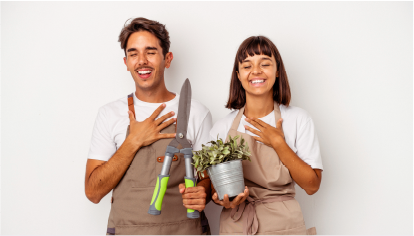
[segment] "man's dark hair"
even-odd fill
[[[273,100],[280,104],[289,106],[291,95],[287,74],[280,54],[277,48],[271,40],[264,36],[251,36],[242,42],[237,52],[231,77],[229,97],[228,101],[225,107],[229,109],[240,109],[246,104],[246,92],[238,78],[237,73],[239,69],[239,63],[240,63],[249,56],[260,55],[266,55],[270,57],[274,56],[277,64],[277,70],[276,79],[273,88]]]
[[[141,17],[133,19],[128,25],[129,18],[120,33],[118,42],[122,43],[121,44],[121,48],[125,51],[124,52],[126,56],[126,49],[128,40],[131,34],[135,32],[146,31],[151,33],[158,38],[162,51],[164,58],[169,51],[170,45],[169,34],[164,25],[156,21],[151,20]]]

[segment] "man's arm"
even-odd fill
[[[118,183],[125,173],[133,159],[137,151],[143,146],[147,146],[160,139],[165,138],[174,138],[176,133],[170,134],[160,133],[161,130],[175,122],[176,119],[171,119],[163,123],[164,120],[173,116],[175,112],[170,112],[163,116],[155,120],[155,119],[161,112],[165,108],[165,104],[163,104],[157,108],[151,116],[142,122],[137,122],[132,112],[128,111],[130,120],[130,133],[121,146],[117,151],[107,162],[98,160],[88,159],[86,167],[85,182],[85,193],[88,199],[94,203],[99,203],[101,199],[113,189]]]

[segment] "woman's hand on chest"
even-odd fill
[[[244,126],[246,130],[247,130],[259,136],[260,137],[257,137],[253,136],[254,139],[276,149],[282,144],[285,143],[284,134],[282,127],[282,125],[283,119],[281,118],[277,121],[276,126],[276,128],[257,118],[246,118],[245,120],[251,124],[259,130],[254,129],[246,125]]]

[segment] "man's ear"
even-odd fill
[[[171,63],[171,62],[173,59],[173,54],[172,52],[168,52],[165,56],[165,67],[168,68],[170,67]]]
[[[126,63],[127,59],[125,56],[123,59],[124,60],[124,64],[127,65],[127,61]],[[127,66],[127,71],[129,71],[128,67]]]

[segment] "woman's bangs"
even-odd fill
[[[251,41],[249,42],[245,42],[245,47],[241,47],[237,57],[240,64],[244,60],[249,56],[260,55],[265,55],[271,57],[272,57],[272,53],[270,45],[264,40],[258,37],[255,37],[248,41]]]

